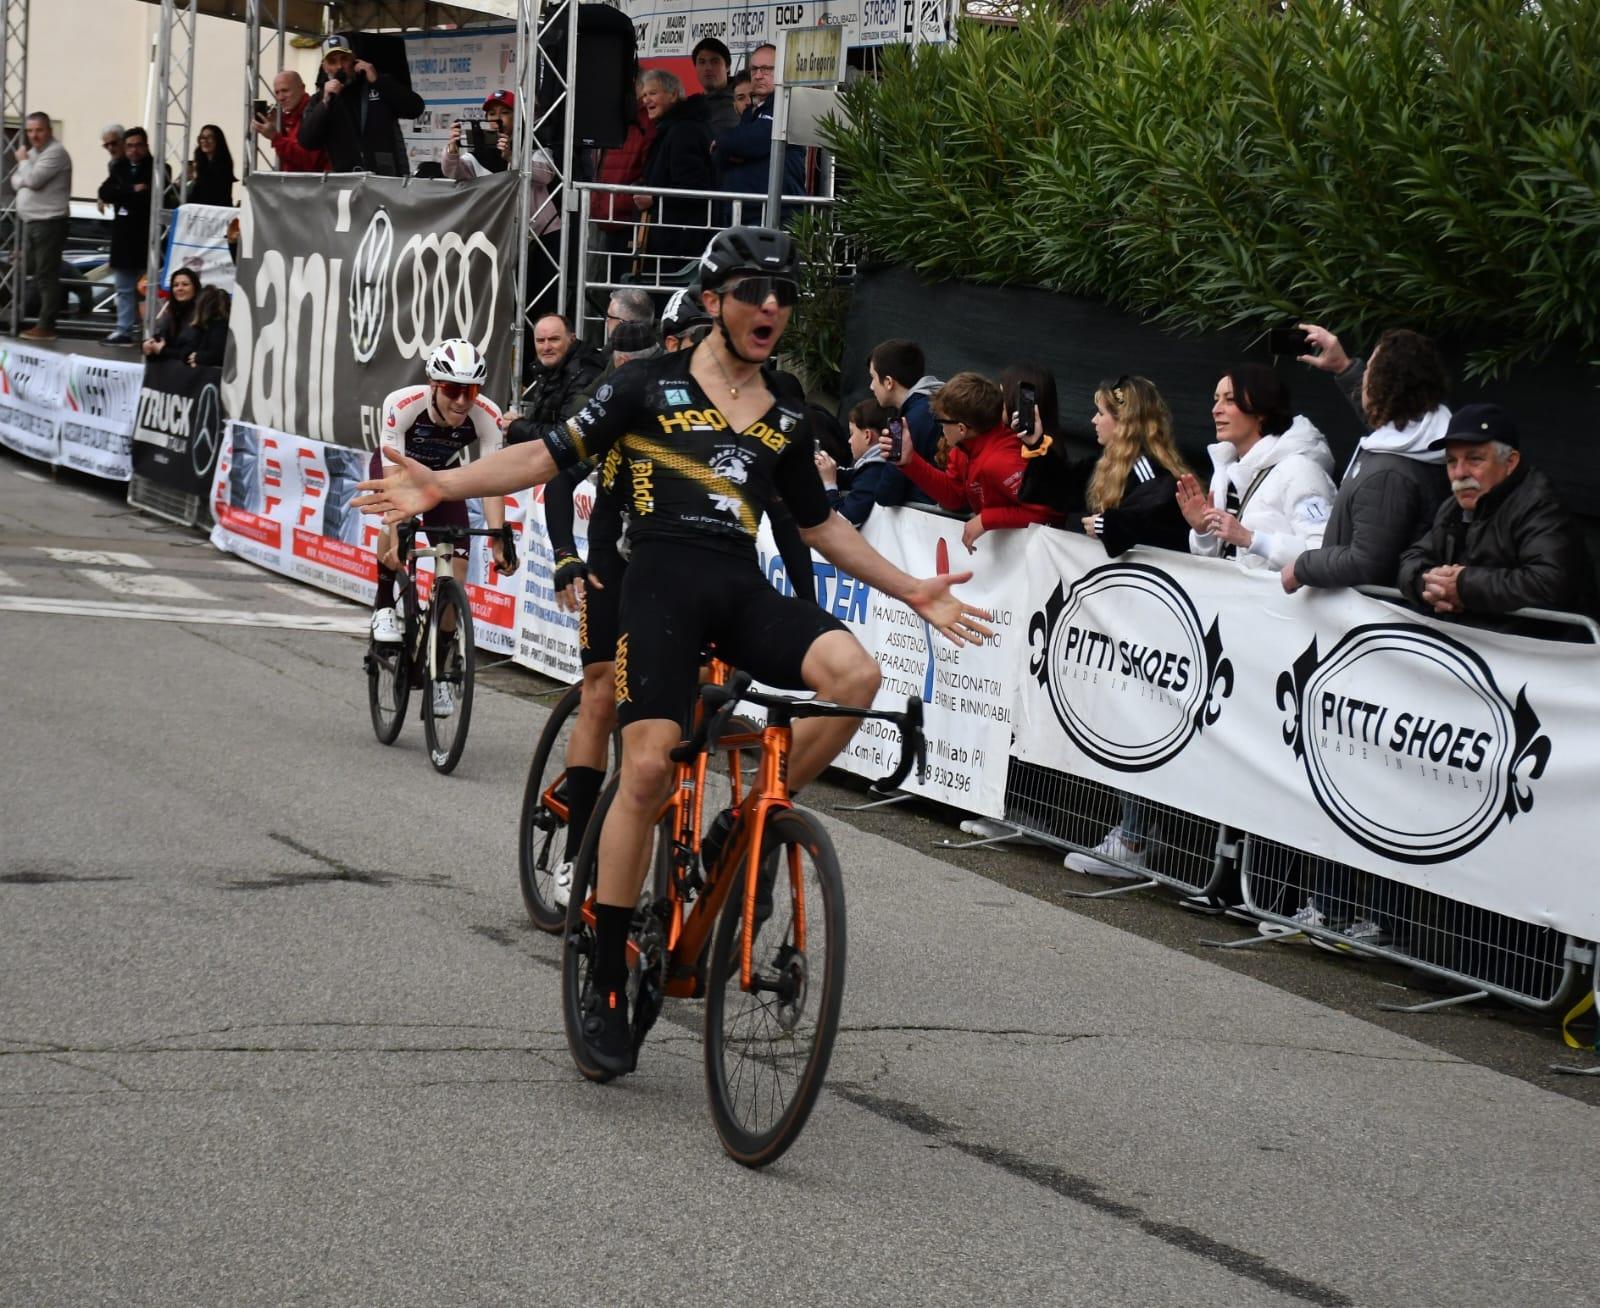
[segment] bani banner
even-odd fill
[[[191,204],[185,204],[174,210],[174,218],[168,229],[162,273],[162,290],[169,290],[172,272],[185,268],[195,273],[204,287],[216,287],[231,295],[235,288],[235,263],[227,237],[228,228],[239,216],[239,208]]]
[[[54,464],[58,462],[60,453],[58,425],[66,383],[68,356],[6,342],[0,350],[0,443],[27,456]]]
[[[193,367],[181,360],[152,357],[145,361],[143,383],[139,394],[137,421],[133,433],[132,471],[138,478],[182,498],[166,502],[190,506],[177,515],[192,523],[201,520],[212,481],[223,425],[220,397],[221,370],[213,366]]]
[[[904,789],[978,815],[1003,817],[1007,761],[1012,737],[1014,646],[1025,634],[1013,625],[1025,599],[1024,556],[1033,530],[986,532],[970,555],[961,541],[963,522],[916,510],[875,510],[863,528],[863,536],[894,565],[917,577],[972,570],[973,578],[958,589],[967,600],[994,612],[994,637],[980,645],[954,646],[906,606],[819,558],[813,558],[818,604],[843,621],[877,659],[883,675],[874,707],[900,710],[912,694],[924,700],[928,758],[928,775],[920,783],[913,773]],[[866,722],[835,765],[875,780],[890,771],[899,755],[898,731],[889,724]],[[773,585],[788,594],[793,592],[764,523],[760,551],[761,563]]]
[[[1135,551],[1112,562],[1093,541],[1059,532],[1035,532],[1026,556],[1029,603],[1017,613],[1017,758],[1106,784],[1384,877],[1589,939],[1600,937],[1600,903],[1590,885],[1586,811],[1600,754],[1600,700],[1595,699],[1595,648],[1461,628],[1348,591],[1283,593],[1274,573],[1262,578],[1227,563],[1160,551]]]
[[[64,408],[59,418],[60,463],[79,471],[125,483],[132,476],[132,440],[144,370],[140,363],[104,360],[72,354],[68,364]]]
[[[228,414],[244,423],[352,448],[376,448],[384,396],[402,386],[420,382],[427,353],[441,340],[459,336],[472,341],[489,360],[488,394],[503,397],[511,390],[510,332],[514,313],[516,174],[502,174],[466,183],[356,175],[318,176],[256,172],[248,180],[242,214],[238,287],[232,302],[223,401]]]

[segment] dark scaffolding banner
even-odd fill
[[[203,521],[223,426],[220,396],[222,370],[214,366],[192,367],[182,360],[153,357],[146,361],[133,435],[130,503],[189,525]]]
[[[489,362],[487,393],[496,400],[510,397],[515,290],[517,174],[503,173],[462,184],[435,179],[401,179],[359,174],[321,176],[257,172],[246,183],[222,397],[229,418],[333,444],[362,448],[377,446],[383,398],[394,389],[421,382],[427,353],[441,340],[458,337],[473,341]]]

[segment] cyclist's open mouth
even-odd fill
[[[775,341],[777,333],[775,326],[762,324],[755,326],[751,329],[752,338],[757,345],[764,347],[770,347]]]

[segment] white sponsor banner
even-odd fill
[[[54,464],[59,461],[58,421],[64,398],[69,356],[7,342],[0,350],[0,443],[30,457]]]
[[[132,477],[132,433],[137,419],[139,395],[144,371],[142,364],[72,355],[68,361],[63,410],[59,420],[60,464],[97,476],[125,482]]]
[[[523,569],[519,577],[517,646],[514,661],[569,684],[581,678],[581,654],[578,632],[578,616],[559,609],[553,587],[554,558],[544,519],[544,487],[532,492],[524,540]],[[588,556],[588,524],[595,500],[591,483],[585,481],[574,494],[574,542],[580,554]]]
[[[174,211],[174,218],[169,228],[162,273],[162,288],[169,291],[171,274],[176,270],[186,268],[194,272],[204,287],[218,287],[231,296],[235,287],[235,263],[227,238],[227,229],[239,216],[240,210],[236,207],[184,204]]]
[[[879,662],[883,677],[874,707],[902,710],[909,695],[924,700],[928,759],[928,775],[920,783],[914,775],[905,782],[906,790],[975,814],[1003,816],[1007,760],[1011,741],[1013,646],[1026,636],[1016,624],[1025,598],[1023,560],[1031,530],[986,532],[971,555],[961,543],[962,522],[915,510],[875,509],[862,531],[866,539],[892,563],[916,577],[971,570],[974,578],[958,588],[963,597],[995,612],[995,636],[983,645],[955,647],[903,604],[819,558],[813,558],[819,605],[842,620]],[[874,780],[888,773],[899,756],[898,731],[891,725],[868,722],[853,738],[835,765]],[[762,567],[775,588],[793,593],[767,527],[763,523],[759,551]]]
[[[824,26],[842,26],[846,48],[907,43],[912,40],[915,22],[922,22],[917,39],[926,44],[947,41],[945,0],[783,0],[779,3],[734,6],[690,0],[625,0],[618,6],[633,19],[641,58],[687,55],[698,41],[709,34],[727,43],[738,68],[743,66],[750,51],[758,44],[773,40],[777,32]]]
[[[412,172],[425,162],[439,162],[452,124],[460,119],[481,120],[483,102],[495,89],[517,90],[515,63],[516,36],[514,27],[450,32],[415,33],[404,36],[412,88],[427,104],[419,119],[402,122]]]
[[[1593,893],[1586,813],[1600,756],[1600,702],[1594,692],[1600,660],[1592,646],[1544,641],[1447,625],[1349,591],[1282,593],[1275,577],[1246,573],[1229,563],[1138,549],[1111,563],[1097,543],[1061,532],[1034,532],[1026,558],[1029,604],[1017,614],[1017,758],[1097,781],[1403,883],[1592,940],[1600,934],[1600,898]]]

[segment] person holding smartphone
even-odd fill
[[[863,525],[877,504],[900,503],[898,498],[887,500],[880,498],[880,492],[899,493],[890,483],[900,479],[880,446],[880,433],[892,431],[892,425],[903,421],[875,400],[867,399],[856,404],[849,413],[849,446],[854,461],[842,471],[839,463],[823,449],[817,451],[815,461],[831,506],[856,528]],[[842,476],[846,488],[839,488]]]
[[[356,56],[347,37],[332,36],[325,40],[320,94],[307,106],[298,133],[299,144],[309,149],[326,149],[334,172],[367,172],[387,176],[408,176],[411,171],[399,120],[418,118],[427,108],[422,97],[388,73],[381,73],[371,61]]]
[[[302,119],[311,100],[302,77],[297,71],[285,69],[276,74],[272,82],[275,110],[262,100],[255,103],[251,131],[269,143],[276,159],[277,171],[288,173],[326,173],[330,167],[328,155],[323,149],[310,149],[301,145],[298,138]]]

